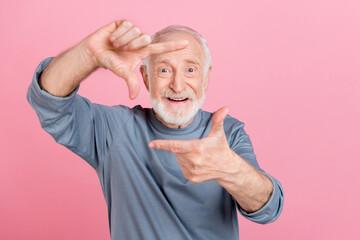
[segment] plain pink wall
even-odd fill
[[[115,1],[71,0],[56,1],[42,0],[25,1],[17,0],[0,2],[0,47],[1,79],[0,98],[1,102],[0,135],[1,158],[0,171],[0,239],[109,239],[106,205],[96,173],[84,161],[53,141],[41,128],[36,115],[26,101],[25,96],[34,71],[40,61],[46,57],[53,56],[75,44],[99,27],[117,19],[128,18],[149,35],[170,24],[187,25],[199,31],[209,42],[214,64],[204,109],[213,111],[224,105],[229,106],[231,115],[246,123],[246,129],[252,140],[261,167],[280,180],[285,192],[285,203],[282,215],[276,222],[268,225],[259,225],[240,218],[240,239],[359,239],[360,184],[360,130],[360,2],[356,0],[288,0],[228,1],[159,1],[119,0]],[[134,101],[129,101],[125,83],[106,70],[98,70],[81,86],[80,93],[95,102],[111,105],[120,104],[149,106],[148,96],[143,86],[139,98]]]

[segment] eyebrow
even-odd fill
[[[195,64],[200,65],[200,61],[196,59],[186,59],[186,62]]]
[[[171,63],[171,60],[167,58],[161,58],[154,61],[155,64],[162,63],[168,64]],[[198,65],[200,65],[200,61],[197,59],[193,58],[189,58],[184,60],[187,61],[185,62],[192,63]]]

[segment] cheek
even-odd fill
[[[204,92],[202,87],[197,93],[196,97],[197,95],[197,99],[198,101],[204,96],[205,92],[205,90]]]
[[[161,90],[165,88],[166,86],[165,84],[161,84],[161,83],[162,82],[157,79],[154,80],[156,81],[152,81],[150,87],[150,93],[153,98],[158,98],[158,97],[160,94]]]
[[[200,81],[199,79],[199,81],[195,83],[197,84],[189,84],[189,86],[195,93],[197,99],[200,100],[202,98],[204,90],[203,82],[202,80]]]
[[[160,90],[159,90],[154,86],[155,87],[151,87],[151,92],[150,92],[152,97],[154,98],[158,98],[159,94],[160,94]]]

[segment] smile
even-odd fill
[[[178,98],[180,99],[174,98],[166,98],[170,101],[173,102],[181,103],[179,102],[185,102],[189,99],[187,98]]]

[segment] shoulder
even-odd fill
[[[246,136],[245,130],[244,132],[245,123],[229,115],[228,114],[224,120],[224,130],[228,140],[230,146],[233,146],[231,145],[236,144],[237,141],[244,136],[244,133]]]
[[[245,123],[229,115],[228,114],[224,120],[224,130],[227,131],[237,131],[244,128],[245,124]]]

